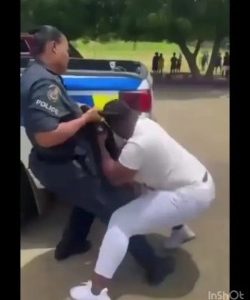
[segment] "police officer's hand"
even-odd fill
[[[90,108],[83,116],[85,117],[87,122],[89,123],[94,122],[99,122],[103,119],[102,118],[99,113],[97,109],[95,108]]]

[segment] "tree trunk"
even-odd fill
[[[195,49],[193,54],[195,55],[195,58],[197,58],[197,56],[200,50],[201,46],[203,42],[201,39],[198,39]]]
[[[220,46],[222,39],[221,37],[217,36],[215,39],[213,46],[212,52],[208,68],[206,73],[206,77],[211,78],[213,78],[214,67],[216,59],[217,56],[220,48]]]
[[[184,41],[179,43],[178,44],[182,52],[186,59],[188,64],[193,78],[199,78],[200,76],[200,71],[197,65],[196,60],[197,55],[199,51],[201,45],[201,41],[198,41],[194,53],[191,52]]]

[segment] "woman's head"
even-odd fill
[[[54,27],[48,25],[44,25],[37,29],[32,31],[31,33],[33,36],[33,41],[31,51],[32,56],[41,60],[50,67],[52,67],[52,70],[59,74],[63,74],[66,70],[68,65],[69,59],[69,52],[68,54],[69,48],[68,41],[64,34]]]
[[[103,112],[103,115],[107,123],[114,132],[121,137],[125,139],[129,139],[132,135],[134,131],[135,125],[138,119],[139,115],[139,113],[129,108],[129,106],[122,101],[117,100],[113,100],[105,105]]]

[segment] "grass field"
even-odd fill
[[[176,44],[171,44],[164,42],[140,42],[136,43],[136,47],[134,50],[134,42],[129,42],[117,41],[105,43],[100,43],[92,41],[88,43],[84,43],[80,40],[73,42],[73,43],[82,54],[85,58],[102,59],[123,59],[141,61],[151,70],[151,64],[152,58],[155,52],[163,53],[165,60],[165,66],[164,71],[169,73],[170,67],[170,59],[172,55],[175,51],[178,57],[181,52],[179,48]],[[187,63],[183,56],[182,71],[185,72],[190,71]],[[207,47],[200,50],[200,55],[202,55],[203,51],[207,51],[211,52],[211,48]]]

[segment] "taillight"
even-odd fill
[[[152,100],[151,91],[149,90],[137,90],[139,91],[125,92],[120,92],[119,97],[119,98],[121,101],[125,101],[130,107],[131,108],[137,111],[142,112],[150,112],[152,108]]]

